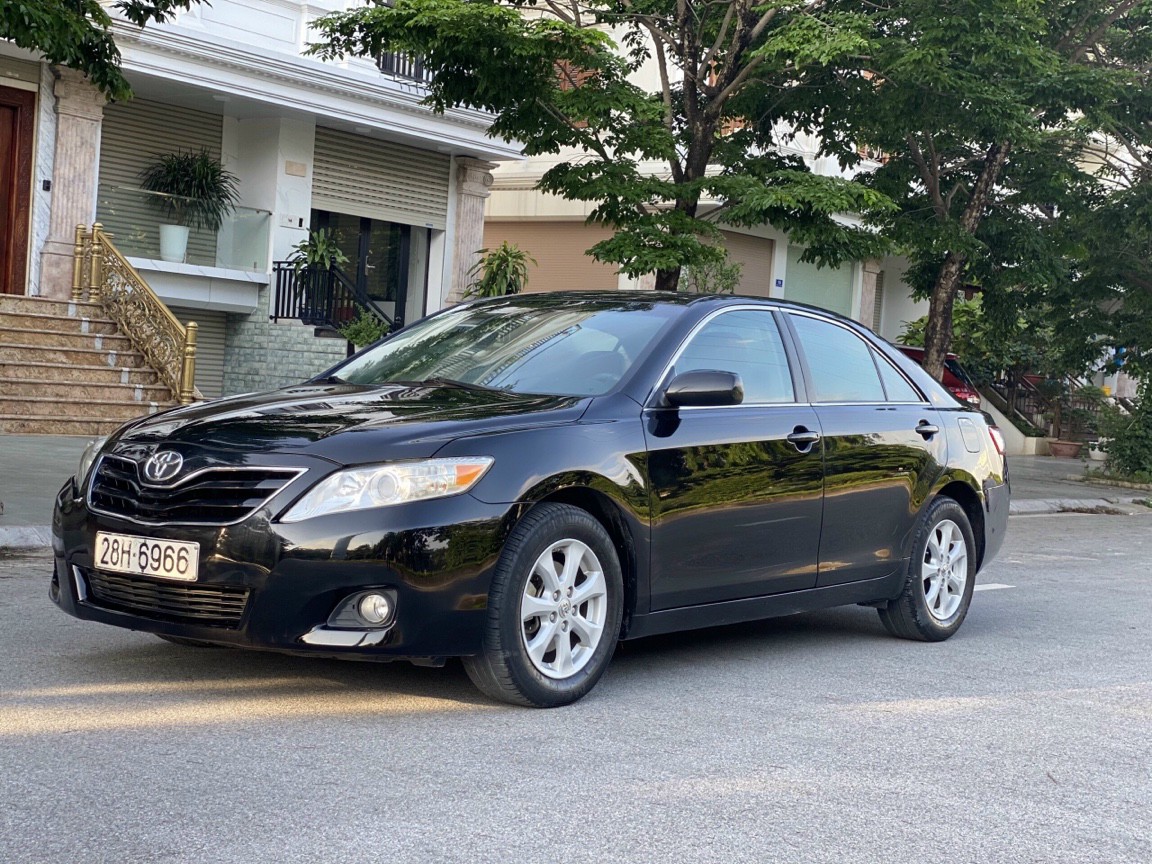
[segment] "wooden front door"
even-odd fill
[[[15,294],[26,294],[26,282],[31,194],[35,93],[4,87],[0,87],[0,293]]]

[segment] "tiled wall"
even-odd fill
[[[272,288],[263,288],[259,308],[249,316],[230,315],[226,341],[223,391],[225,395],[278,388],[299,383],[333,365],[346,356],[346,341],[336,338],[319,338],[314,335],[314,328],[295,322],[272,323],[267,316]]]

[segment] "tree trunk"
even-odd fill
[[[677,291],[682,268],[677,267],[672,269],[662,269],[657,271],[654,288],[657,291]]]
[[[951,345],[955,293],[960,284],[965,257],[950,251],[946,256],[933,286],[925,332],[925,351],[923,365],[926,371],[938,381],[942,380],[945,359]],[[986,154],[981,172],[972,190],[971,196],[959,221],[961,230],[968,235],[974,234],[978,228],[1010,149],[1010,142],[1002,142],[993,145]]]
[[[925,329],[923,368],[938,381],[942,381],[945,358],[950,348],[952,337],[953,315],[955,293],[959,283],[963,259],[949,252],[939,272],[931,293],[929,311]]]

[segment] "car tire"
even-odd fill
[[[545,502],[536,506],[516,525],[505,544],[493,577],[481,654],[462,659],[468,676],[483,693],[497,700],[530,707],[557,707],[577,701],[593,688],[608,665],[619,637],[623,605],[622,575],[616,550],[604,527],[586,511],[570,505]]]
[[[932,501],[922,515],[916,533],[901,596],[878,609],[881,621],[891,636],[922,641],[942,641],[953,635],[961,626],[970,606],[976,575],[976,548],[970,523],[964,509],[951,498],[941,497]]]
[[[184,647],[207,648],[225,648],[230,646],[222,645],[215,643],[184,637],[161,634],[154,634],[160,639]]]

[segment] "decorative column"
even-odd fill
[[[497,165],[485,161],[462,157],[456,159],[457,171],[456,181],[457,200],[454,230],[453,267],[453,280],[448,300],[451,304],[461,300],[469,282],[469,271],[480,258],[479,250],[483,248],[485,200],[490,197],[493,180],[491,172]]]
[[[106,99],[81,72],[54,66],[57,124],[51,195],[51,208],[48,237],[42,250],[39,295],[63,300],[70,297],[75,230],[78,224],[91,224],[94,218],[99,168],[99,148],[103,110]]]
[[[858,321],[868,327],[878,326],[880,322],[875,319],[875,306],[877,294],[880,284],[882,261],[875,259],[867,259],[863,263],[862,283]]]

